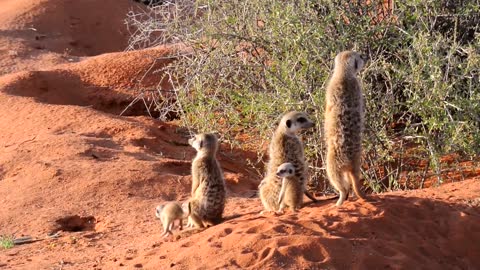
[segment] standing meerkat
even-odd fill
[[[169,202],[162,205],[156,206],[156,217],[160,219],[162,223],[163,227],[163,232],[162,237],[167,237],[170,233],[171,235],[173,230],[175,226],[175,221],[179,220],[179,226],[181,231],[183,228],[183,219],[188,217],[188,209],[183,205],[184,210],[177,202]]]
[[[339,198],[336,205],[340,206],[347,197],[351,186],[359,199],[366,199],[360,187],[360,174],[362,143],[362,136],[364,125],[364,102],[360,83],[357,77],[358,72],[364,67],[364,61],[358,53],[351,51],[345,51],[338,54],[335,58],[333,74],[327,86],[326,97],[325,126],[324,125],[327,148],[326,169],[328,178],[333,187],[339,191]]]
[[[273,174],[268,174],[262,181],[259,185],[259,196],[263,205],[265,210],[261,211],[260,214],[262,214],[265,212],[277,212],[279,208],[279,195],[281,188],[281,184],[278,178]]]
[[[279,125],[275,131],[269,147],[269,161],[267,167],[267,175],[275,175],[277,168],[284,163],[291,163],[295,169],[295,175],[303,187],[304,194],[313,201],[317,201],[312,194],[307,191],[306,187],[308,176],[308,165],[306,164],[303,143],[297,135],[298,132],[302,130],[314,127],[314,122],[310,120],[306,113],[293,111],[285,114],[282,118]]]
[[[218,149],[218,137],[214,134],[209,133],[207,134],[196,134],[193,138],[189,140],[189,144],[197,150],[197,154],[192,163],[192,198],[188,201],[189,215],[189,223],[200,228],[217,224],[221,222],[225,204],[226,193],[225,184],[223,173],[219,163],[216,158],[216,154]]]
[[[295,174],[295,167],[290,163],[284,163],[277,168],[276,176],[282,179],[280,191],[278,201],[279,207],[278,211],[283,213],[283,209],[287,206],[294,212],[298,210],[301,206],[303,202],[304,187],[299,182]]]

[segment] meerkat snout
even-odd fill
[[[337,72],[344,72],[351,73],[355,75],[359,73],[363,68],[367,59],[366,55],[361,55],[358,53],[354,51],[347,51],[340,53],[335,57],[334,64],[334,73]]]
[[[205,134],[197,134],[193,137],[188,140],[189,145],[191,145],[198,152],[202,152],[204,151],[216,153],[218,149],[218,137],[216,134],[212,133],[209,133]]]
[[[293,112],[291,118],[285,120],[285,125],[289,133],[295,133],[301,130],[307,129],[311,128],[315,126],[315,123],[306,116],[305,114],[301,113]]]

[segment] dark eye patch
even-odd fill
[[[300,123],[304,123],[308,120],[306,118],[302,117],[301,117],[296,120]]]
[[[287,120],[286,123],[287,127],[290,128],[292,124],[292,121],[291,120]]]
[[[289,174],[292,174],[292,169],[289,169]]]

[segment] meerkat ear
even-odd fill
[[[358,69],[358,65],[356,57],[354,60],[354,67],[356,71]]]
[[[286,123],[286,125],[289,129],[291,127],[292,123],[292,121],[291,120],[287,120]]]
[[[203,148],[203,140],[200,140],[199,147],[202,148]]]

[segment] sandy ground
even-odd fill
[[[133,88],[163,84],[155,74],[143,75],[150,67],[161,67],[169,62],[158,59],[173,48],[169,46],[133,52],[122,52],[128,41],[128,34],[123,23],[126,11],[142,7],[130,0],[95,1],[91,0],[0,0],[0,75],[0,156],[0,235],[31,236],[41,241],[0,251],[0,269],[480,269],[480,180],[474,176],[465,181],[446,184],[440,187],[404,192],[394,192],[372,197],[370,202],[348,201],[339,210],[328,200],[308,204],[297,213],[260,216],[261,204],[255,193],[260,177],[247,163],[247,159],[255,160],[255,154],[222,147],[218,157],[226,174],[228,193],[225,222],[200,232],[184,231],[168,239],[161,239],[160,222],[154,218],[154,207],[164,201],[188,199],[191,181],[190,168],[194,150],[187,145],[188,132],[174,123],[165,123],[148,117],[142,104],[134,106],[123,117],[117,116],[134,98]],[[47,235],[60,230],[58,237],[52,238]]]

